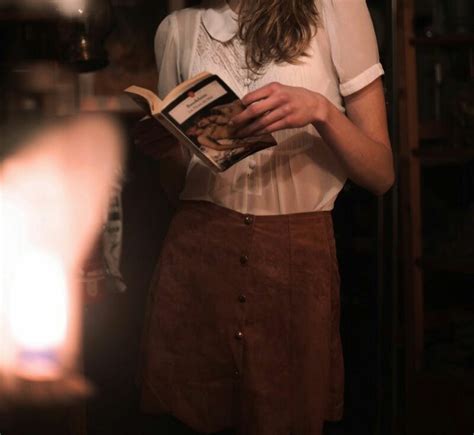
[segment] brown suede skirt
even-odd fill
[[[146,329],[142,375],[142,410],[151,413],[170,413],[195,430],[209,433],[233,427],[241,435],[321,435],[324,420],[336,420],[342,417],[344,373],[339,327],[340,313],[339,280],[331,212],[316,212],[274,216],[245,215],[204,201],[183,201],[172,221],[151,285]]]

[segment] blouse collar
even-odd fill
[[[228,5],[227,1],[223,0],[224,1],[213,1],[214,5],[204,10],[202,14],[202,22],[207,31],[212,38],[221,42],[227,42],[235,36],[238,30],[238,15]]]

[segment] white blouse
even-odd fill
[[[317,0],[320,17],[320,25],[308,51],[310,56],[301,58],[301,64],[269,64],[259,76],[245,68],[245,49],[237,36],[237,16],[224,1],[218,0],[207,7],[189,8],[174,12],[163,20],[158,28],[155,39],[155,53],[159,73],[158,94],[163,97],[180,82],[204,71],[218,74],[240,97],[269,83],[274,82],[306,88],[324,95],[340,110],[344,111],[342,98],[361,89],[384,73],[380,63],[374,30],[365,0]],[[273,134],[279,145],[259,152],[241,161],[223,173],[213,173],[195,157],[191,158],[181,199],[204,200],[244,213],[259,215],[271,215],[330,210],[347,177],[337,158],[311,124],[303,128],[282,130]]]

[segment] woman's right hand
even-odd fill
[[[160,122],[155,119],[150,117],[146,117],[139,121],[134,127],[132,131],[132,138],[135,145],[145,154],[155,159],[161,159],[175,153],[179,147],[179,141],[166,129],[162,126]]]
[[[132,133],[132,137],[136,146],[145,154],[159,161],[159,173],[160,183],[169,200],[176,205],[178,202],[179,195],[184,186],[185,176],[190,158],[188,150],[166,129],[156,120],[150,117],[147,117],[138,122],[133,129]]]

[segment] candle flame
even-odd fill
[[[57,379],[74,366],[78,351],[78,325],[80,317],[78,282],[82,265],[106,215],[109,200],[120,176],[123,157],[123,141],[120,131],[111,119],[103,116],[80,116],[46,128],[21,147],[19,151],[0,163],[0,400],[2,393],[2,377],[13,375],[36,380]]]
[[[18,346],[30,350],[55,349],[65,340],[67,325],[68,299],[68,290],[67,281],[63,266],[60,261],[49,253],[38,251],[28,253],[17,266],[11,284],[11,295],[9,313],[9,322],[12,334]]]

